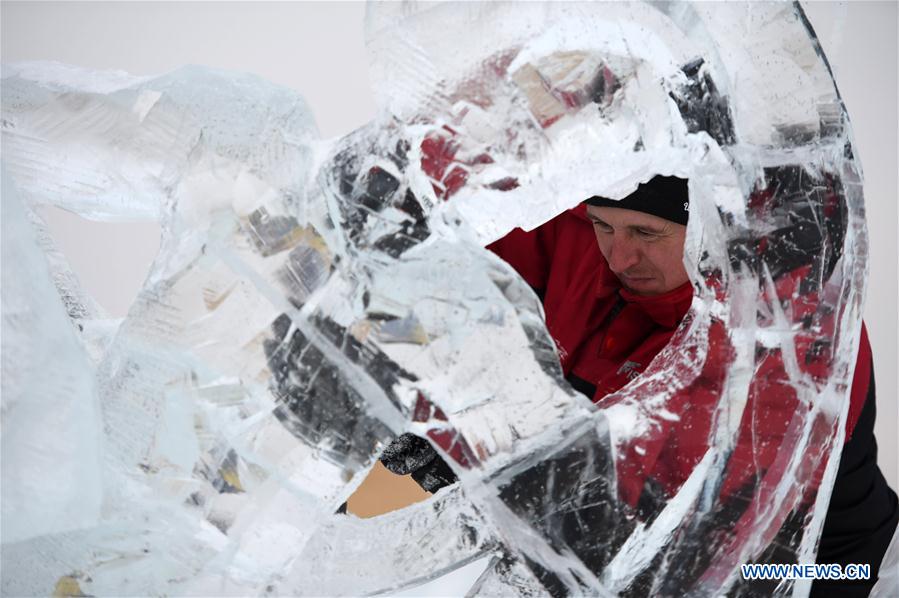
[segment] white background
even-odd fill
[[[136,75],[159,74],[189,63],[255,73],[271,81],[301,91],[314,112],[321,132],[326,137],[342,135],[369,121],[375,113],[368,80],[363,35],[364,4],[357,2],[251,2],[106,2],[4,2],[0,3],[2,46],[0,57],[4,63],[26,60],[52,60],[99,69],[120,69]],[[871,247],[869,284],[865,316],[873,346],[877,384],[878,421],[876,431],[880,447],[880,465],[894,489],[899,479],[897,424],[899,420],[897,350],[897,224],[897,4],[893,2],[804,2],[803,6],[831,63],[854,128],[857,154],[862,159]],[[158,247],[158,227],[147,223],[93,223],[59,210],[46,210],[48,223],[86,289],[114,316],[123,316],[138,290]]]

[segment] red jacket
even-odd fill
[[[691,304],[693,293],[690,282],[663,295],[644,297],[625,291],[602,257],[583,206],[578,206],[529,233],[518,229],[488,247],[513,266],[543,299],[548,330],[557,343],[565,376],[575,388],[591,395],[594,402],[606,407],[621,398],[613,394],[642,372],[670,340]],[[723,377],[722,369],[728,367],[734,354],[723,325],[713,323],[709,332],[709,356],[699,377],[673,396],[665,406],[668,416],[656,420],[650,434],[631,439],[618,448],[619,492],[627,503],[636,505],[648,478],[656,482],[669,496],[676,492],[708,449],[708,436]],[[763,474],[774,462],[799,402],[785,372],[781,355],[756,355],[756,370],[738,438],[721,492],[727,498]],[[863,327],[847,422],[847,440],[863,407],[870,377],[871,355],[866,332]],[[830,358],[810,359],[812,345],[797,334],[796,345],[805,372],[827,377]],[[778,284],[778,295],[790,296],[797,277],[784,277]],[[802,304],[793,310],[801,315]]]

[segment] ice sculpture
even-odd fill
[[[253,78],[192,67],[151,79],[45,64],[6,66],[3,74],[4,246],[3,303],[3,593],[13,595],[81,592],[86,594],[327,595],[377,593],[420,583],[487,554],[493,559],[472,594],[717,595],[752,591],[736,574],[738,563],[777,556],[781,562],[812,560],[842,441],[864,289],[866,246],[860,168],[852,153],[849,123],[820,48],[798,5],[741,3],[373,4],[366,15],[371,69],[381,109],[378,119],[341,140],[321,140],[300,96]],[[655,172],[690,178],[691,213],[685,260],[696,288],[693,306],[671,345],[632,383],[596,407],[566,385],[536,297],[514,270],[482,247],[516,227],[533,228],[590,195],[622,196]],[[33,206],[48,202],[92,218],[158,218],[164,226],[159,255],[125,322],[101,335],[91,325],[101,319],[56,251],[44,262],[24,222],[43,232]],[[336,512],[391,440],[406,432],[428,439],[461,480],[424,503],[364,522]],[[653,489],[650,509],[635,510],[622,474],[641,470],[647,450],[665,450],[664,431],[688,418],[689,396],[699,391],[715,396],[694,468],[677,488]],[[31,384],[26,363],[52,362],[60,377]],[[808,590],[787,580],[766,590],[779,595]],[[73,413],[71,422],[43,418],[46,412]],[[54,481],[41,477],[52,454]]]

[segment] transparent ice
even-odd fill
[[[253,77],[194,67],[144,79],[43,62],[6,66],[3,73],[2,591],[8,595],[48,594],[62,587],[93,595],[354,595],[399,590],[488,555],[490,564],[470,592],[479,595],[716,595],[748,592],[736,569],[774,547],[789,559],[812,562],[839,456],[858,342],[867,250],[860,166],[852,152],[850,126],[824,56],[799,5],[761,3],[372,3],[365,26],[379,117],[343,139],[322,140],[300,95]],[[690,312],[672,342],[640,377],[596,407],[565,383],[539,300],[513,269],[483,247],[518,226],[530,230],[593,194],[620,198],[657,172],[689,178],[691,203],[685,260],[696,290]],[[34,210],[49,203],[94,219],[157,219],[163,224],[160,252],[127,318],[115,326],[83,291]],[[408,431],[429,440],[461,480],[425,502],[368,521],[336,513],[393,438]],[[637,514],[619,496],[619,476],[638,465],[650,439],[685,415],[685,398],[700,390],[715,393],[705,453],[677,492],[659,495],[652,518]],[[777,458],[737,491],[743,509],[734,513],[721,498],[730,463],[773,453]],[[783,418],[775,434],[742,444],[743,419]],[[770,592],[803,595],[809,587],[786,580]],[[762,398],[782,400],[775,412]]]

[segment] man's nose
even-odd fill
[[[607,260],[612,271],[618,273],[626,272],[629,269],[638,264],[640,260],[638,249],[633,241],[622,235],[614,235],[613,240]]]

